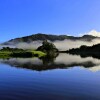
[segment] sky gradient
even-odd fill
[[[76,36],[79,34],[88,32],[94,29],[98,31],[100,31],[100,0],[0,0],[0,36],[2,37],[0,40],[0,42],[3,42],[13,38],[30,35],[33,34],[37,33],[56,34],[68,34]]]

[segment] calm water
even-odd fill
[[[4,59],[0,59],[0,100],[100,100],[100,60],[95,58],[90,57],[84,58],[79,57],[81,56],[74,56],[66,54],[59,54],[59,56],[57,58],[53,59],[48,59],[28,58],[20,58]]]

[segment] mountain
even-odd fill
[[[52,41],[52,42],[57,40],[61,41],[66,39],[75,41],[78,40],[86,41],[90,41],[94,39],[100,39],[100,37],[96,37],[91,35],[85,35],[81,37],[77,37],[64,35],[50,35],[39,33],[37,34],[35,34],[28,36],[18,38],[12,39],[8,41],[3,43],[3,44],[7,45],[11,45],[12,43],[12,45],[20,42],[25,42],[29,43],[33,41],[37,41],[41,40],[39,41],[47,40]]]

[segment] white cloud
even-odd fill
[[[97,30],[93,30],[88,33],[87,34],[100,37],[100,32],[95,31]]]
[[[89,35],[100,37],[100,32],[96,31],[97,30],[92,30],[92,31],[85,33],[78,34],[80,35],[78,36]]]

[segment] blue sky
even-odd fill
[[[10,39],[13,38],[30,35],[33,34],[37,33],[56,34],[66,34],[75,35],[75,36],[81,33],[83,33],[91,31],[93,29],[100,31],[100,0],[0,0],[0,35],[1,37],[0,42],[2,42]]]

